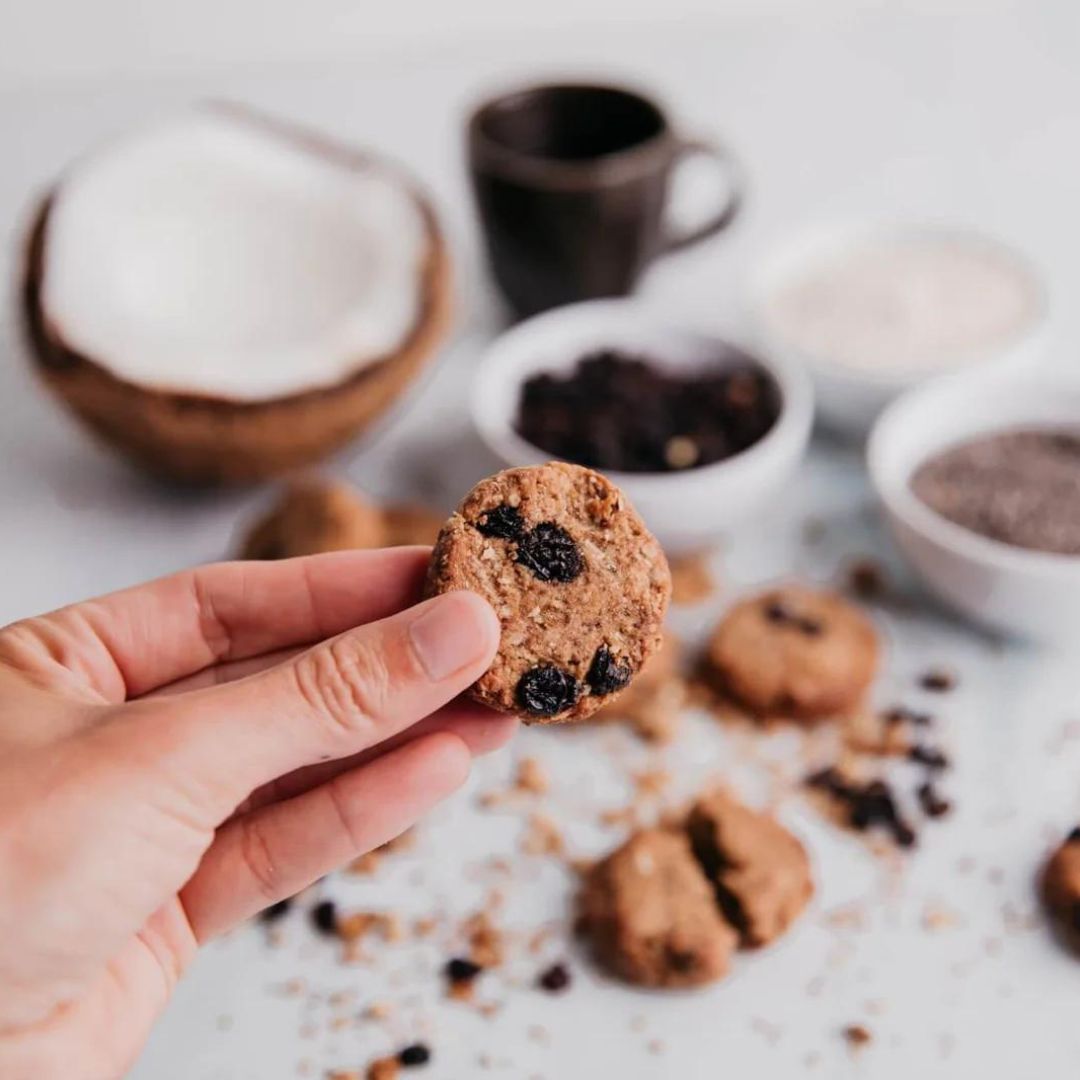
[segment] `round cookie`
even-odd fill
[[[738,938],[719,913],[712,889],[692,853],[687,838],[679,832],[648,828],[634,834],[617,850],[589,870],[580,897],[580,929],[589,938],[598,963],[620,977],[638,985],[660,987],[691,987],[711,982],[725,975]]]
[[[878,656],[877,634],[871,622],[861,611],[839,596],[798,586],[786,586],[740,602],[730,610],[717,627],[709,643],[706,658],[707,669],[724,690],[755,713],[811,719],[844,711],[858,702],[874,677]]]
[[[384,543],[384,525],[381,513],[346,485],[308,478],[291,483],[270,511],[254,525],[242,545],[241,557],[248,559],[280,559],[349,549],[378,547]]]
[[[440,531],[429,568],[426,591],[429,596],[459,589],[475,590],[492,604],[502,623],[501,645],[491,668],[472,686],[471,695],[486,706],[519,715],[531,723],[581,720],[616,698],[661,644],[663,620],[671,593],[670,573],[661,547],[617,488],[597,472],[564,462],[508,470],[479,482]]]
[[[1045,907],[1063,941],[1075,952],[1080,953],[1080,826],[1077,826],[1052,854],[1043,869],[1041,881],[1041,895]]]
[[[801,842],[769,814],[753,810],[720,789],[699,798],[690,811],[686,826],[695,856],[714,885],[718,903],[739,934],[744,947],[755,948],[768,944],[783,934],[802,911],[814,892],[808,856]]]

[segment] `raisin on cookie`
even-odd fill
[[[1074,952],[1080,953],[1080,826],[1077,826],[1051,855],[1042,872],[1040,891],[1045,908],[1061,938]]]
[[[736,934],[719,914],[712,890],[682,833],[658,829],[642,830],[588,872],[580,899],[580,928],[588,936],[598,962],[614,974],[637,985],[660,987],[689,987],[709,983],[724,976],[737,943]]]
[[[492,604],[502,623],[501,645],[492,665],[470,691],[480,703],[534,722],[583,720],[622,692],[661,643],[663,622],[672,589],[664,552],[618,489],[599,473],[568,463],[551,463],[544,466],[510,469],[479,482],[440,531],[430,563],[425,592],[429,596],[463,588],[479,593]]]
[[[859,702],[874,677],[878,658],[877,634],[870,620],[857,608],[837,595],[796,586],[775,589],[736,604],[720,622],[707,646],[706,671],[722,689],[756,714],[811,719],[845,711]]]
[[[736,928],[745,947],[761,947],[781,936],[802,911],[814,892],[809,860],[801,842],[769,814],[750,809],[721,789],[699,798],[688,815],[686,827],[696,857],[715,887],[717,901],[729,922]]]

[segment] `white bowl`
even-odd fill
[[[509,467],[543,463],[554,456],[523,439],[514,429],[522,384],[534,374],[569,372],[586,353],[611,348],[645,357],[655,366],[678,370],[697,367],[717,355],[723,345],[717,338],[675,325],[630,299],[589,301],[564,307],[527,319],[497,338],[482,360],[472,383],[472,414],[477,431],[491,450]],[[813,412],[811,383],[802,368],[789,358],[756,359],[774,376],[781,393],[781,412],[774,426],[756,445],[724,461],[682,471],[658,473],[607,473],[625,492],[667,550],[678,552],[703,546],[748,517],[762,505],[777,499],[805,453]]]
[[[937,381],[907,394],[887,408],[875,426],[868,444],[868,467],[898,547],[931,590],[947,605],[978,622],[1004,633],[1047,641],[1080,639],[1080,557],[1032,551],[992,540],[950,522],[922,503],[910,489],[910,479],[919,465],[943,449],[984,434],[1016,427],[1076,427],[1080,421],[1080,384],[998,372],[989,376],[966,373]]]
[[[1022,370],[1043,352],[1047,339],[1049,300],[1041,275],[1021,252],[997,239],[973,229],[928,223],[918,224],[881,221],[826,224],[807,229],[766,257],[751,278],[747,303],[756,345],[765,355],[789,357],[805,365],[813,378],[819,420],[830,430],[852,439],[865,436],[884,407],[901,394],[933,378],[975,367],[982,371]],[[1028,283],[1034,299],[1031,321],[1017,336],[993,350],[965,360],[948,369],[907,371],[884,369],[857,369],[799,347],[781,332],[769,315],[768,302],[779,288],[843,252],[875,240],[912,237],[947,238],[993,251],[1015,266]]]

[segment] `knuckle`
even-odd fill
[[[339,638],[308,654],[297,664],[296,672],[299,691],[309,709],[327,722],[331,728],[352,740],[358,736],[375,734],[390,696],[391,676],[387,663],[379,651],[368,642]]]
[[[241,858],[260,897],[271,903],[281,899],[282,893],[281,877],[274,858],[271,845],[258,815],[239,819]]]

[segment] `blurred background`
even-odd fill
[[[568,76],[628,81],[662,100],[679,132],[723,139],[745,168],[746,202],[738,221],[716,239],[652,265],[637,292],[666,318],[747,340],[746,289],[762,257],[807,224],[853,218],[942,221],[977,228],[1014,245],[1032,260],[1053,302],[1042,371],[1075,372],[1080,341],[1080,250],[1073,225],[1080,186],[1080,6],[1072,0],[544,0],[540,3],[191,0],[185,4],[6,2],[0,35],[0,270],[13,295],[38,200],[73,161],[105,139],[208,98],[240,102],[401,161],[431,192],[457,268],[458,319],[429,372],[376,435],[334,456],[328,467],[378,500],[410,500],[442,514],[499,462],[478,438],[468,412],[472,372],[509,319],[486,270],[466,172],[465,119],[476,102],[508,86]],[[945,613],[915,589],[916,607],[883,616],[891,657],[881,696],[904,693],[921,669],[944,660],[965,676],[947,710],[957,751],[956,814],[900,875],[804,810],[791,812],[818,869],[819,897],[801,932],[706,996],[648,996],[584,974],[569,1000],[530,991],[531,968],[508,975],[494,1019],[442,1001],[438,950],[409,949],[373,968],[346,966],[298,920],[274,949],[259,926],[239,932],[201,958],[133,1075],[138,1080],[208,1080],[308,1076],[362,1064],[407,1038],[424,1037],[436,1050],[431,1077],[716,1076],[1002,1077],[1069,1069],[1080,1053],[1076,965],[1033,928],[1032,867],[1048,842],[1079,811],[1076,745],[1055,740],[1080,707],[1074,652],[1008,644]],[[273,489],[179,493],[146,480],[89,439],[35,382],[11,303],[0,326],[1,622],[232,553]],[[724,595],[681,615],[680,633],[699,638],[737,590],[791,574],[831,582],[852,559],[870,554],[911,587],[875,511],[860,444],[818,432],[794,480],[716,555]],[[522,818],[478,813],[476,796],[508,781],[513,764],[494,761],[382,877],[326,885],[342,903],[466,917],[491,884],[490,858],[517,852]],[[557,779],[553,811],[582,855],[602,854],[614,837],[583,822],[627,797],[629,773],[654,761],[630,736],[612,752],[594,731],[557,737],[529,731],[524,752],[539,754]],[[762,761],[789,761],[795,751],[782,733],[753,750],[700,717],[663,760],[685,793],[719,768],[749,791],[766,791]],[[527,860],[513,872],[508,922],[525,931],[547,924],[578,963],[567,933],[572,885],[568,871]],[[400,1026],[391,1030],[350,1020],[387,995],[399,1001]],[[690,175],[675,190],[676,209],[700,217],[701,188]],[[873,1044],[853,1053],[841,1032],[854,1023],[873,1027]],[[827,543],[805,545],[809,520],[826,523]]]

